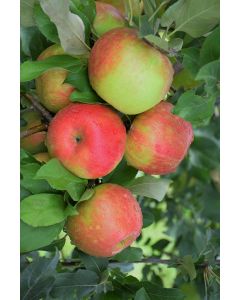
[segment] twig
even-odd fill
[[[35,108],[33,106],[29,106],[31,107],[28,107],[24,109],[20,110],[20,113],[21,115],[27,112],[34,111],[35,111]]]
[[[52,117],[49,111],[41,105],[37,99],[34,95],[26,94],[23,95],[32,103],[32,104],[42,115],[48,122],[51,122],[52,118]]]
[[[33,134],[47,129],[48,126],[45,124],[41,124],[36,126],[35,126],[26,130],[21,132],[20,137],[23,138],[29,136]]]

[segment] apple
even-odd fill
[[[42,131],[35,133],[25,137],[21,138],[20,143],[21,148],[33,154],[46,150],[45,141],[46,136],[46,132],[45,131]],[[41,116],[38,112],[34,111],[29,111],[22,114],[21,118],[27,122],[27,124],[26,125],[21,127],[21,131],[24,131],[31,128],[36,126],[41,125]]]
[[[166,174],[174,172],[187,153],[189,147],[193,140],[193,130],[191,124],[180,117],[171,113],[173,105],[164,101],[163,101],[153,108],[137,116],[134,120],[128,133],[127,138],[125,157],[129,165],[130,165],[148,174],[156,175],[159,174]]]
[[[34,157],[37,161],[41,162],[45,162],[45,163],[49,161],[50,159],[50,157],[48,153],[46,152],[40,152],[42,153],[38,153],[34,155]]]
[[[102,0],[100,1],[106,3],[110,4],[118,9],[121,13],[126,15],[125,4],[124,5],[124,0]],[[131,0],[132,7],[133,11],[133,15],[135,16],[139,16],[141,13],[143,9],[143,5],[142,1],[136,0]]]
[[[118,185],[108,183],[97,186],[94,190],[95,192],[90,199],[79,203],[77,207],[78,215],[69,217],[66,224],[66,230],[73,244],[74,244],[81,250],[91,255],[99,257],[107,257],[115,255],[128,246],[139,236],[142,226],[142,213],[139,204],[129,190]]]
[[[119,116],[113,110],[102,104],[82,104],[71,104],[57,113],[49,125],[46,143],[51,157],[56,157],[70,171],[77,176],[88,179],[98,178],[106,175],[114,169],[122,159],[125,150],[126,138],[126,129]]]
[[[68,71],[61,69],[51,70],[47,71],[40,76],[36,80],[36,91],[39,97],[41,103],[50,111],[55,113],[70,103],[70,99],[69,98],[74,89],[74,87],[68,83],[64,83],[68,73]],[[49,57],[56,55],[61,55],[65,54],[63,49],[58,45],[52,45],[43,51],[38,58],[38,60],[43,60]]]
[[[88,69],[90,82],[94,90],[107,102],[121,112],[127,114],[137,114],[145,111],[151,108],[162,100],[169,90],[173,77],[173,68],[168,58],[163,54],[139,38],[136,30],[129,28],[118,28],[110,31],[97,40],[92,49],[89,60],[89,67]]]
[[[97,2],[96,3],[96,16],[93,23],[93,28],[94,28],[97,35],[100,36],[114,28],[125,27],[125,20],[121,12],[117,10],[114,6],[105,3]]]

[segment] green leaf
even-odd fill
[[[162,239],[152,245],[153,248],[161,251],[170,243],[170,241],[166,239]]]
[[[96,15],[96,4],[94,0],[81,1],[77,0],[71,0],[71,5],[73,5],[74,3],[75,9],[76,9],[83,13],[88,19],[91,24],[94,20]]]
[[[50,19],[56,26],[58,31],[58,35],[61,42],[61,45],[65,52],[74,55],[80,55],[88,53],[89,49],[85,43],[85,27],[83,22],[81,18],[77,15],[72,13],[69,9],[69,5],[70,1],[66,0],[58,1],[60,0],[40,0],[40,4],[44,12],[48,15]]]
[[[171,180],[168,179],[158,178],[147,175],[148,176],[143,176],[135,179],[129,183],[126,187],[134,194],[147,197],[154,199],[158,201],[162,201],[168,190]]]
[[[20,224],[20,249],[21,253],[29,252],[51,244],[52,241],[57,238],[58,235],[62,229],[64,224],[64,222],[56,224],[51,226],[45,227],[33,227],[28,225],[21,221]]]
[[[169,48],[170,50],[174,50],[176,52],[180,51],[182,48],[183,44],[183,40],[180,38],[175,38],[171,40],[170,40],[169,44]]]
[[[33,16],[34,4],[37,3],[37,0],[21,0],[20,3],[20,22],[22,26],[27,27],[34,26],[35,24]]]
[[[149,210],[143,209],[142,208],[143,220],[143,228],[150,226],[154,221],[154,216]]]
[[[40,168],[37,173],[35,177],[37,179],[43,179],[47,180],[50,185],[54,188],[58,190],[66,190],[75,201],[79,201],[84,188],[87,184],[87,180],[79,178],[70,172],[55,158],[49,161]]]
[[[62,195],[48,194],[35,194],[28,197],[21,201],[21,206],[20,204],[21,212],[21,218],[25,223],[34,227],[50,226],[62,222],[65,218],[65,207],[63,197]]]
[[[71,56],[65,55],[55,55],[40,61],[27,61],[20,65],[20,81],[23,82],[29,81],[38,77],[43,73],[48,70],[50,69],[57,68],[63,69],[71,71],[71,68],[75,66],[80,65],[86,62],[86,60],[84,59],[75,58]]]
[[[142,288],[138,290],[134,298],[134,300],[151,300],[146,291],[144,288]]]
[[[161,24],[164,27],[169,27],[174,21],[175,25],[175,29],[169,36],[173,34],[178,31],[182,31],[185,32],[194,38],[199,37],[207,33],[219,23],[219,19],[220,5],[219,0],[203,0],[199,1],[191,0],[179,0],[167,9],[163,16],[162,15]]]
[[[95,191],[92,187],[92,189],[87,189],[82,195],[79,201],[84,201],[88,200],[93,197],[94,193],[95,195]]]
[[[58,35],[57,29],[54,23],[52,23],[50,19],[43,11],[40,5],[38,4],[34,6],[34,16],[36,23],[36,24],[40,31],[46,38],[54,43],[58,43],[59,45],[60,41]]]
[[[212,61],[217,60],[220,58],[220,27],[217,27],[205,40],[201,48],[200,53],[200,65],[202,66]]]
[[[150,24],[148,20],[148,17],[146,15],[143,15],[139,16],[139,37],[141,38],[149,35],[153,35],[154,33],[153,27]]]
[[[188,256],[184,256],[181,261],[181,266],[179,267],[181,271],[182,270],[185,274],[185,271],[189,276],[190,280],[194,280],[195,279],[197,275],[195,267],[194,262],[191,255],[186,255]]]
[[[163,288],[160,286],[154,283],[147,282],[143,282],[143,286],[151,300],[182,300],[186,297],[185,296],[179,289],[171,288]]]
[[[123,250],[119,253],[113,257],[113,259],[122,262],[132,262],[141,260],[143,255],[143,252],[141,248],[131,247],[129,247]]]
[[[100,276],[103,271],[107,269],[108,264],[108,260],[107,258],[97,257],[91,256],[86,254],[82,252],[79,252],[79,254],[80,258],[84,265],[87,270],[93,271],[99,275]]]
[[[190,47],[192,48],[186,48],[182,50],[183,58],[183,62],[182,62],[184,67],[191,72],[191,74],[195,77],[200,67],[199,55],[200,51],[198,48]]]
[[[78,270],[77,272],[71,273],[68,272],[56,274],[55,280],[53,288],[51,292],[51,296],[53,296],[53,298],[57,298],[59,300],[73,299],[75,298],[71,298],[74,294],[76,299],[81,299],[85,296],[94,291],[98,283],[99,279],[99,278],[95,272],[87,270]]]
[[[205,98],[197,95],[196,96],[194,91],[188,91],[183,94],[179,98],[177,103],[172,112],[178,115],[187,121],[191,122],[193,126],[199,126],[207,124],[205,123],[210,119],[214,112],[214,105],[216,98],[217,97]]]
[[[100,98],[90,91],[86,91],[82,92],[78,91],[73,91],[70,97],[70,100],[73,102],[77,102],[90,104],[94,104],[99,103],[99,100]]]
[[[158,36],[152,35],[154,34],[151,34],[144,36],[145,41],[146,40],[153,45],[161,50],[161,49],[165,51],[168,51],[168,43],[165,39]]]

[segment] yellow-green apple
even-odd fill
[[[129,190],[118,185],[108,183],[97,186],[93,195],[90,199],[79,203],[77,207],[78,215],[69,217],[67,221],[66,228],[72,242],[74,244],[81,250],[91,255],[101,257],[109,257],[116,254],[131,244],[140,234],[142,226],[142,213],[139,204]]]
[[[41,103],[50,111],[55,113],[70,103],[70,96],[74,89],[74,87],[68,83],[64,83],[68,73],[68,71],[61,69],[51,70],[47,71],[40,76],[36,80],[36,90],[39,97]],[[58,45],[52,45],[43,51],[38,58],[38,60],[43,60],[49,57],[56,55],[64,55],[64,50]]]
[[[193,130],[191,124],[180,117],[176,115],[172,114],[173,104],[163,101],[151,109],[137,116],[134,120],[128,133],[125,156],[128,163],[138,169],[148,174],[166,174],[174,172],[187,153],[189,147],[193,140]]]
[[[76,175],[83,178],[90,179],[98,178],[107,175],[115,168],[122,158],[125,150],[126,138],[126,131],[125,127],[117,113],[106,106],[102,104],[71,104],[58,112],[52,120],[48,129],[47,140],[47,145],[50,156],[58,158],[63,165],[69,170]]]
[[[151,108],[162,100],[169,90],[173,77],[173,68],[168,58],[163,54],[139,38],[136,30],[128,28],[117,28],[108,32],[98,39],[91,51],[88,68],[90,81],[93,88],[105,101],[109,103],[118,110],[126,114],[137,114],[145,111]]]
[[[41,162],[45,162],[45,163],[49,161],[50,159],[50,157],[48,153],[46,152],[42,152],[35,154],[34,157],[37,161]]]
[[[121,12],[117,10],[114,6],[105,3],[97,2],[96,3],[96,16],[93,23],[93,27],[95,31],[98,36],[101,36],[112,29],[116,28],[125,27],[125,20]]]
[[[122,14],[126,14],[125,3],[124,5],[124,0],[102,0],[100,1],[106,3],[110,4],[118,9],[118,10],[122,12]],[[135,16],[139,16],[141,13],[143,8],[143,4],[142,1],[136,0],[130,0],[132,7],[134,17]]]
[[[46,132],[45,131],[42,131],[35,133],[25,137],[21,138],[20,143],[21,148],[22,148],[29,152],[33,154],[46,150],[45,141],[46,136]],[[25,126],[21,127],[21,131],[24,131],[37,126],[41,125],[41,115],[37,112],[33,111],[29,111],[22,114],[21,118],[26,121],[27,124]]]

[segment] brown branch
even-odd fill
[[[51,122],[52,118],[52,116],[48,110],[40,104],[40,103],[34,95],[27,94],[23,94],[32,104],[42,115],[48,122]]]
[[[23,138],[29,136],[33,134],[47,129],[48,126],[45,124],[41,124],[36,126],[35,126],[26,130],[21,132],[20,137]]]

